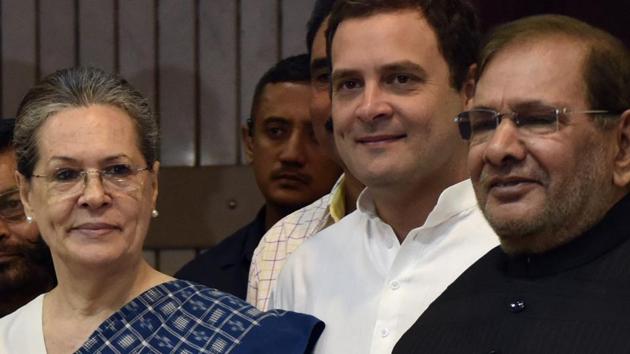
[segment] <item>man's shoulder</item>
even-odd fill
[[[329,217],[329,207],[331,200],[331,194],[327,194],[322,197],[311,204],[296,211],[288,215],[281,219],[268,230],[263,237],[263,241],[273,242],[291,237],[303,237],[319,231],[326,223]]]
[[[207,249],[202,252],[191,262],[196,261],[204,263],[211,262],[217,263],[217,257],[226,253],[224,252],[232,252],[243,248],[249,234],[242,229],[241,229],[228,236],[217,244]]]
[[[359,227],[362,217],[360,213],[356,211],[343,218],[338,222],[333,224],[318,232],[312,237],[307,240],[294,252],[295,256],[290,257],[289,261],[293,258],[298,259],[304,257],[316,257],[320,255],[329,255],[335,253],[342,253],[346,252],[347,248],[353,248],[353,241],[362,239],[354,236],[361,232]]]
[[[200,281],[207,278],[211,278],[210,273],[215,271],[226,265],[233,264],[238,264],[241,260],[250,234],[248,231],[249,224],[230,235],[216,245],[204,251],[183,266],[175,275],[175,277],[185,279],[196,281]]]

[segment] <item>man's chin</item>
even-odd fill
[[[293,195],[295,194],[299,195],[304,193],[307,189],[307,185],[303,180],[288,178],[281,178],[274,181],[274,190],[272,193],[280,197],[285,194]]]
[[[273,200],[273,204],[285,209],[297,210],[311,203],[317,199],[317,198],[309,196],[304,193],[290,193],[290,191],[284,191],[284,193],[279,193],[274,196]]]

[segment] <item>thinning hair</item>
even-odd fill
[[[630,107],[630,57],[627,47],[618,39],[604,31],[579,20],[564,15],[538,15],[524,18],[498,26],[490,32],[483,42],[478,61],[477,80],[482,76],[488,65],[497,54],[509,46],[517,45],[547,38],[562,37],[574,40],[580,45],[585,46],[586,50],[582,68],[582,73],[586,88],[586,98],[592,109],[607,110],[614,113],[620,113]]]
[[[328,58],[331,58],[332,41],[339,26],[345,20],[356,18],[363,18],[382,13],[389,13],[407,10],[417,10],[432,28],[436,35],[439,49],[449,67],[451,86],[458,90],[462,89],[467,78],[470,67],[474,64],[477,57],[480,39],[479,21],[475,10],[468,0],[339,0],[334,5],[329,22],[327,37],[327,50]]]
[[[47,76],[27,92],[18,109],[15,131],[14,144],[16,150],[18,171],[29,179],[39,158],[37,142],[39,129],[48,118],[66,109],[84,107],[97,104],[116,107],[127,113],[133,122],[136,129],[139,148],[149,168],[156,161],[159,141],[159,134],[155,117],[146,98],[123,78],[96,68],[77,67],[60,70]]]

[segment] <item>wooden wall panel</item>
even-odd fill
[[[199,44],[200,72],[199,70],[200,90],[199,112],[200,116],[200,152],[202,165],[233,165],[238,163],[238,156],[240,140],[238,134],[239,123],[238,119],[237,98],[238,92],[237,77],[238,59],[237,61],[238,47],[237,1],[232,0],[216,0],[211,2],[202,0],[200,7]]]
[[[26,92],[35,82],[37,73],[37,40],[36,4],[35,0],[0,0],[0,14],[2,63],[0,70],[2,74],[1,79],[2,95],[1,106],[3,117],[15,116],[19,102]]]
[[[314,0],[283,0],[281,9],[282,19],[281,44],[282,48],[280,57],[285,58],[292,55],[306,53],[306,25],[312,9],[314,5]]]
[[[256,83],[263,73],[280,59],[278,38],[279,34],[278,22],[279,18],[278,9],[278,0],[241,0],[241,20],[240,33],[241,37],[240,56],[240,71],[241,75],[240,90],[240,103],[241,121],[245,120],[249,114],[252,101],[252,97]]]
[[[119,72],[124,77],[152,102],[155,109],[156,95],[156,59],[155,55],[156,45],[156,19],[155,12],[156,6],[154,0],[134,0],[132,1],[120,1],[119,6],[118,34],[119,42]]]
[[[83,66],[94,66],[110,72],[117,71],[117,43],[116,39],[117,25],[116,11],[117,1],[113,0],[78,0],[79,22],[78,35],[79,55],[79,64]]]
[[[76,13],[75,0],[39,0],[40,5],[39,18],[40,53],[39,74],[40,78],[45,76],[59,69],[71,67],[76,65],[76,40],[75,36],[76,22],[75,24]]]
[[[153,220],[145,246],[149,248],[206,248],[217,243],[252,220],[263,203],[261,195],[257,188],[253,174],[248,166],[213,166],[195,168],[177,167],[165,168],[160,171],[160,186],[157,207],[160,213],[159,217]]]
[[[158,95],[162,138],[161,155],[161,161],[166,166],[194,166],[196,162],[196,142],[197,96],[196,46],[197,40],[196,23],[197,25],[196,8],[197,1],[161,0],[158,3],[158,61],[159,65],[158,82]]]

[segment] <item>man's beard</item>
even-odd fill
[[[27,293],[35,291],[39,291],[43,292],[48,290],[56,284],[56,280],[50,251],[40,236],[35,242],[11,246],[3,245],[3,249],[18,256],[14,261],[10,262],[0,263],[0,298],[12,297],[11,295],[15,293]]]
[[[610,173],[605,164],[607,160],[605,153],[600,147],[595,146],[587,150],[581,157],[582,161],[574,173],[573,178],[549,191],[544,206],[537,214],[526,218],[501,220],[482,208],[483,213],[498,236],[505,251],[510,254],[543,253],[567,243],[579,236],[601,220],[615,202],[611,197],[612,193],[608,183]]]

